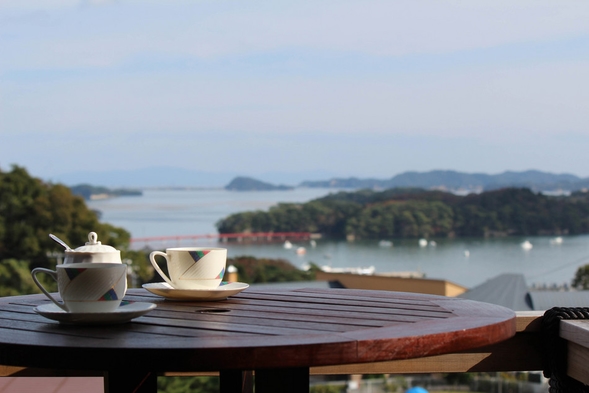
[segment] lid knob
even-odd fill
[[[90,232],[88,236],[89,242],[84,243],[87,245],[99,245],[102,243],[99,241],[97,241],[97,233],[95,232]]]

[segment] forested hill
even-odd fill
[[[389,179],[336,178],[323,181],[305,181],[299,186],[306,187],[339,188],[356,189],[364,188],[381,189],[404,187],[417,187],[428,189],[487,191],[510,187],[529,188],[536,191],[580,190],[589,186],[589,179],[583,179],[571,174],[555,174],[533,170],[518,172],[509,171],[494,175],[479,173],[468,173],[446,170],[434,170],[427,172],[406,172],[396,175]]]
[[[353,192],[340,192],[302,204],[280,204],[267,211],[244,212],[231,215],[216,223],[220,233],[301,231],[319,233],[333,238],[380,239],[413,237],[534,235],[589,233],[589,196],[585,193],[576,193],[566,197],[551,197],[523,188],[508,188],[464,196],[438,191],[429,191],[418,189],[397,188],[379,192],[368,190]]]

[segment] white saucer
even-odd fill
[[[171,300],[199,300],[208,301],[225,299],[240,292],[249,287],[249,285],[245,283],[235,282],[223,282],[219,287],[212,289],[174,289],[172,286],[165,282],[158,283],[153,283],[143,284],[142,287],[155,294]]]
[[[123,301],[120,307],[113,312],[97,313],[69,313],[52,303],[38,306],[34,308],[34,311],[47,318],[58,321],[65,324],[84,324],[88,325],[101,324],[115,324],[128,322],[132,319],[140,316],[156,308],[156,305],[152,303]]]

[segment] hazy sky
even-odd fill
[[[239,171],[244,175],[256,176],[268,172],[299,172],[385,178],[410,170],[450,169],[459,171],[494,173],[534,169],[589,177],[589,1],[517,1],[485,0],[455,1],[343,1],[150,1],[0,0],[0,168],[7,170],[12,163],[24,166],[35,176],[46,177],[83,170],[135,169],[156,166],[171,166],[207,172]]]

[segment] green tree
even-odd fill
[[[401,212],[399,221],[400,223],[400,231],[401,237],[415,237],[419,236],[419,228],[414,216],[413,216],[409,210],[405,210]]]
[[[14,259],[7,259],[0,261],[0,296],[12,296],[31,293],[38,293],[40,291],[32,279],[28,262]],[[47,282],[43,281],[43,285],[47,284],[47,288],[56,290],[56,286],[54,282]],[[39,279],[44,279],[40,274]]]
[[[125,248],[129,245],[130,234],[123,229],[99,222],[96,213],[89,209],[81,197],[74,196],[68,188],[59,184],[55,185],[46,183],[30,176],[24,168],[14,166],[10,172],[0,172],[0,260],[11,258],[30,261],[35,266],[51,266],[46,251],[56,250],[63,251],[48,237],[48,233],[53,233],[72,246],[86,242],[90,231],[97,232],[101,241],[116,248]]]
[[[257,211],[259,212],[250,212],[236,213],[229,216],[223,219],[218,221],[216,225],[219,233],[239,233],[256,232],[252,227],[252,219],[254,215],[260,214],[265,212]]]
[[[227,260],[227,265],[232,265],[236,267],[238,271],[239,280],[248,283],[284,282],[297,281],[310,281],[314,280],[314,273],[311,271],[304,271],[297,268],[288,261],[281,259],[276,259],[258,258],[247,256],[234,257]]]
[[[317,386],[312,386],[309,388],[309,392],[312,393],[345,393],[346,391],[346,387],[344,386],[328,385],[315,385]]]
[[[149,252],[141,250],[127,250],[121,250],[121,257],[124,262],[131,261],[130,265],[137,280],[136,285],[138,287],[145,283],[150,282],[154,279],[154,270],[149,259]],[[129,286],[131,286],[132,282],[128,282]]]
[[[219,392],[219,377],[158,377],[157,382],[157,389],[158,393],[183,393],[187,392],[204,393],[215,393]]]
[[[63,185],[46,183],[29,175],[24,168],[14,165],[10,171],[0,171],[0,294],[9,295],[39,292],[30,277],[30,271],[37,266],[53,268],[57,262],[48,254],[53,251],[63,252],[63,249],[49,238],[49,233],[53,233],[75,248],[87,242],[89,232],[97,232],[100,241],[121,250],[123,258],[133,259],[142,283],[153,274],[145,253],[129,251],[130,233],[124,229],[100,222],[95,212],[87,207],[82,197],[73,195],[69,188]]]
[[[573,234],[589,232],[589,197],[579,194],[569,197],[551,197],[522,188],[507,188],[466,196],[459,196],[448,193],[415,189],[394,189],[378,192],[371,190],[362,190],[350,193],[340,192],[302,204],[279,204],[268,211],[246,212],[231,215],[216,224],[220,233],[297,231],[321,233],[327,237],[340,238],[353,235],[357,238],[424,237],[447,236],[484,236],[492,232],[523,235],[554,234]]]
[[[571,286],[578,289],[585,290],[589,289],[589,265],[585,265],[578,268],[572,281]]]

